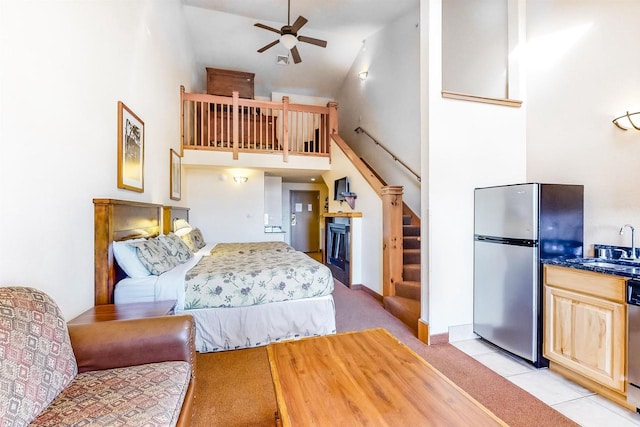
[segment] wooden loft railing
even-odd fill
[[[284,162],[288,161],[288,155],[304,155],[330,157],[329,136],[337,131],[337,104],[332,102],[325,107],[289,103],[289,97],[283,97],[282,102],[261,101],[239,98],[238,92],[234,92],[232,97],[187,93],[181,85],[181,134],[182,150],[187,149],[232,152],[235,160],[240,152],[263,153],[282,153]]]

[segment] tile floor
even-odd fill
[[[469,339],[450,343],[544,402],[582,426],[587,427],[603,427],[607,426],[626,427],[640,426],[640,415],[609,401],[547,369],[537,369],[490,344],[478,339]]]

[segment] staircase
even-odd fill
[[[421,286],[420,225],[412,224],[412,215],[403,215],[403,280],[395,284],[395,296],[385,296],[383,301],[385,309],[403,322],[414,331],[416,337],[418,333],[418,322],[421,312],[420,304]]]

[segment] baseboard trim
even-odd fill
[[[359,290],[360,290],[368,294],[382,304],[383,302],[383,296],[372,290],[366,286],[361,284],[352,284],[350,289]]]
[[[428,345],[429,345],[429,326],[427,322],[426,322],[422,319],[418,319],[418,339],[424,343]]]

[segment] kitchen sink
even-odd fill
[[[590,266],[608,268],[612,268],[627,267],[625,266],[620,264],[616,264],[607,262],[597,261],[588,261],[584,262],[580,262],[580,264]]]
[[[583,259],[578,263],[585,266],[605,269],[632,274],[640,274],[640,265],[636,266],[625,264],[621,262],[602,261],[598,259],[588,260]],[[624,262],[629,262],[625,260]]]

